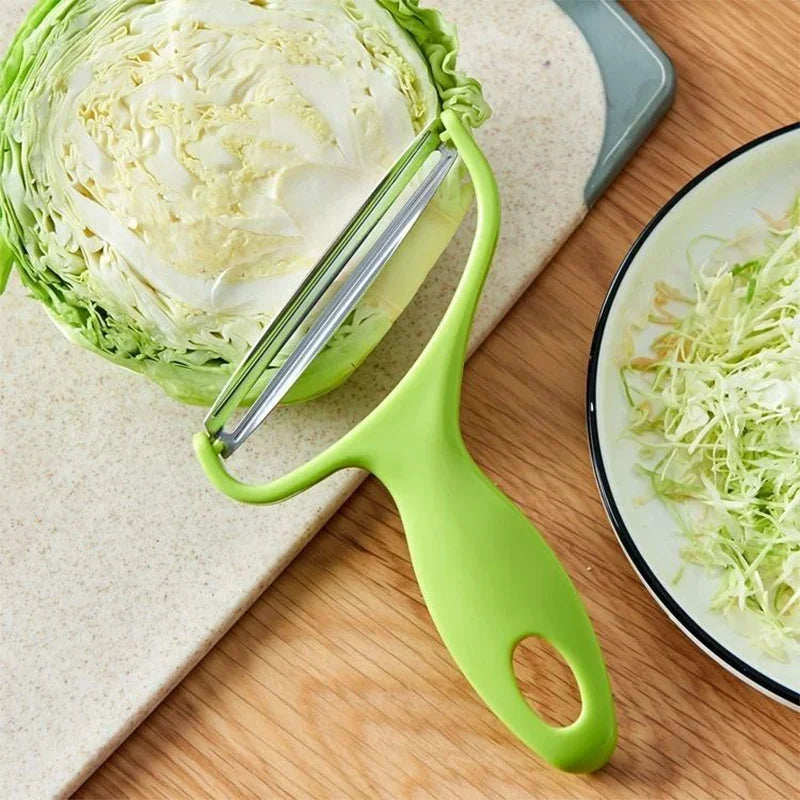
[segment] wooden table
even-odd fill
[[[585,370],[592,329],[607,286],[628,245],[658,207],[699,170],[744,141],[800,118],[800,0],[635,0],[625,4],[674,61],[680,81],[675,107],[542,275],[467,366],[462,424],[473,456],[540,527],[578,585],[604,648],[618,704],[621,743],[609,767],[592,776],[565,775],[547,768],[509,735],[471,691],[441,644],[419,595],[395,507],[379,482],[370,479],[221,642],[78,792],[78,797],[448,797],[786,798],[798,790],[800,725],[797,715],[744,685],[699,651],[664,615],[635,576],[613,537],[596,491],[589,460],[584,423]],[[519,673],[545,713],[566,722],[577,707],[576,691],[556,658],[535,659],[525,652],[517,660]]]

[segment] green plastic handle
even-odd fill
[[[526,744],[548,762],[564,771],[590,772],[606,764],[616,744],[616,728],[612,698],[599,647],[578,594],[558,560],[529,520],[477,467],[458,436],[451,431],[448,436],[432,439],[404,463],[398,459],[389,469],[375,470],[391,491],[401,515],[416,575],[428,608],[442,638],[461,670],[492,711]],[[538,636],[550,643],[563,657],[575,675],[582,699],[581,715],[571,726],[561,728],[548,725],[536,714],[519,691],[513,669],[513,653],[517,643],[530,636]]]
[[[552,765],[568,771],[593,771],[607,762],[615,748],[617,732],[612,695],[600,649],[585,610],[567,574],[533,525],[478,468],[464,446],[459,424],[460,390],[469,331],[499,233],[499,194],[491,169],[467,130],[452,112],[444,111],[441,119],[466,165],[475,188],[478,210],[476,233],[462,279],[437,330],[414,365],[382,403],[354,429],[323,453],[277,481],[259,486],[239,482],[228,473],[215,446],[203,432],[194,436],[195,451],[211,482],[223,493],[246,503],[272,503],[298,493],[341,468],[352,466],[368,469],[386,485],[398,504],[420,588],[439,632],[459,667],[489,707],[526,744]],[[513,673],[513,650],[527,636],[539,636],[553,645],[573,670],[581,693],[582,709],[578,719],[564,728],[545,724],[522,696]]]

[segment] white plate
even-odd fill
[[[596,477],[608,514],[622,546],[641,579],[674,622],[707,653],[740,678],[787,705],[800,707],[800,658],[784,664],[764,654],[722,614],[709,610],[717,584],[716,576],[700,567],[687,565],[679,582],[672,582],[683,563],[679,554],[682,539],[672,516],[657,499],[641,505],[640,498],[649,494],[647,480],[634,471],[638,447],[622,435],[629,422],[629,410],[623,394],[619,373],[622,360],[624,334],[651,304],[654,284],[659,278],[686,290],[691,290],[686,254],[689,243],[701,234],[710,233],[727,237],[761,222],[756,209],[780,218],[790,206],[800,186],[800,123],[759,138],[715,163],[677,193],[650,222],[629,251],[613,281],[601,310],[591,350],[588,383],[588,418],[589,436]]]

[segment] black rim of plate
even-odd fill
[[[597,424],[596,401],[598,358],[609,314],[619,289],[639,250],[664,218],[678,203],[698,185],[729,162],[764,143],[800,128],[799,121],[766,134],[738,148],[709,166],[677,192],[656,214],[639,235],[625,256],[612,281],[599,314],[590,350],[587,383],[587,422],[590,450],[595,476],[606,511],[621,545],[645,585],[676,623],[697,643],[731,670],[766,692],[792,705],[800,706],[800,694],[749,665],[721,644],[696,622],[672,596],[652,571],[636,545],[615,502],[607,475],[601,451]]]

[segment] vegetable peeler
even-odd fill
[[[419,585],[435,625],[458,666],[488,706],[529,748],[558,769],[588,773],[605,765],[615,748],[617,732],[612,693],[599,646],[582,603],[566,572],[534,526],[476,465],[464,445],[459,423],[460,391],[469,332],[499,234],[500,204],[496,181],[485,157],[457,115],[447,109],[411,145],[322,258],[232,376],[206,418],[204,431],[194,435],[195,454],[215,488],[238,501],[259,504],[274,503],[294,496],[341,469],[352,467],[368,470],[386,485],[399,509]],[[231,476],[224,463],[270,413],[361,297],[435,193],[451,166],[461,158],[474,185],[478,208],[476,233],[462,278],[437,329],[415,363],[380,405],[341,439],[301,467],[270,483],[252,486]],[[578,719],[563,728],[545,723],[522,696],[512,668],[516,644],[533,635],[545,639],[560,653],[575,675],[583,703]],[[297,332],[323,294],[329,291],[355,253],[365,254],[232,430],[224,428],[239,405]],[[378,223],[421,169],[436,161],[383,231]]]

